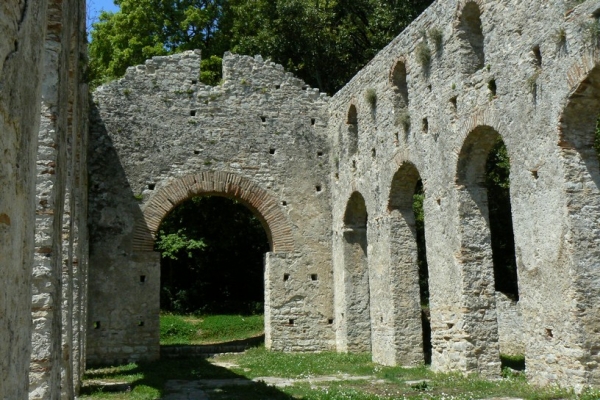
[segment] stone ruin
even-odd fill
[[[494,378],[500,375],[500,354],[525,354],[529,382],[538,385],[557,384],[575,388],[600,387],[600,164],[593,141],[600,107],[600,1],[438,0],[331,98],[314,90],[276,64],[259,57],[224,55],[222,84],[214,87],[199,83],[200,54],[196,51],[155,58],[128,70],[124,78],[98,88],[88,103],[84,0],[7,0],[0,8],[0,280],[0,399],[74,398],[85,366],[159,359],[160,258],[153,245],[161,220],[179,203],[198,195],[225,196],[245,204],[262,221],[272,249],[265,257],[265,346],[276,351],[371,351],[374,361],[385,365],[422,364],[427,353],[419,290],[415,219],[411,205],[416,185],[422,181],[429,288],[431,366],[434,371],[475,373]],[[501,137],[510,157],[510,201],[518,278],[518,300],[496,290],[485,174],[487,154]]]

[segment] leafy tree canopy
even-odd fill
[[[187,50],[200,49],[207,58],[214,54],[221,54],[228,49],[228,38],[223,35],[229,29],[220,29],[227,19],[224,17],[226,0],[113,0],[121,8],[117,13],[102,12],[98,22],[94,23],[89,48],[92,87],[110,80],[123,76],[127,67],[137,65],[154,56],[165,55]]]
[[[143,63],[147,58],[192,49],[202,49],[204,60],[210,60],[211,56],[220,57],[226,50],[249,55],[259,54],[283,65],[311,85],[331,94],[340,88],[382,48],[428,6],[433,0],[115,0],[121,11],[114,13],[102,13],[99,22],[94,23],[89,51],[91,60],[92,84],[97,85],[123,75],[127,67]],[[209,74],[210,83],[214,83],[215,77]],[[214,58],[209,67],[214,67]]]

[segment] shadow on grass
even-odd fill
[[[153,362],[133,364],[117,367],[91,369],[87,371],[86,376],[87,383],[82,389],[81,394],[94,397],[94,394],[119,392],[124,396],[126,392],[133,392],[131,397],[140,398],[138,394],[148,393],[148,399],[156,398],[150,392],[154,393],[159,392],[161,397],[166,395],[165,386],[166,382],[176,380],[182,383],[186,381],[219,380],[215,383],[206,381],[198,383],[213,400],[239,398],[251,400],[267,399],[280,400],[290,400],[294,398],[273,387],[269,386],[262,382],[254,382],[223,367],[215,366],[202,357],[193,358],[165,359]],[[179,387],[176,381],[174,387]]]
[[[161,358],[180,358],[199,357],[211,355],[218,353],[227,353],[242,352],[250,348],[264,345],[265,334],[259,336],[238,340],[208,344],[165,344],[161,345]]]

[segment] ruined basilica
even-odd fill
[[[386,47],[332,98],[310,87],[278,65],[263,58],[224,54],[222,84],[212,87],[198,81],[201,54],[193,51],[151,59],[88,96],[85,0],[5,0],[0,7],[0,399],[72,399],[77,395],[85,366],[156,360],[160,357],[159,334],[160,255],[153,249],[160,221],[177,205],[195,196],[224,196],[245,204],[263,224],[272,249],[265,256],[265,346],[275,351],[371,352],[375,362],[386,365],[417,365],[424,362],[424,336],[430,336],[432,370],[500,376],[500,354],[525,354],[528,380],[537,385],[557,384],[577,389],[600,386],[600,165],[593,140],[600,108],[600,0],[438,0]],[[510,200],[518,279],[518,300],[495,289],[485,166],[490,150],[501,138],[510,157]],[[420,300],[413,194],[422,181],[431,332],[424,334]]]

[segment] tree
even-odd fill
[[[242,54],[261,54],[281,64],[311,85],[331,94],[337,91],[433,1],[429,0],[263,0],[238,0],[232,2],[232,36],[233,51]]]
[[[209,60],[211,56],[221,57],[225,50],[251,55],[259,54],[281,64],[311,85],[331,94],[338,90],[379,51],[430,4],[433,0],[114,0],[122,7],[118,13],[101,13],[100,21],[94,24],[89,50],[91,62],[92,86],[123,75],[127,67],[142,63],[150,57],[196,48],[203,50],[203,59]],[[210,74],[212,84],[217,79]],[[214,72],[214,58],[211,64]]]
[[[100,16],[98,22],[94,23],[89,47],[91,79],[92,87],[122,76],[128,67],[144,63],[148,59],[154,56],[165,55],[187,50],[198,49],[203,50],[203,57],[209,60],[211,55],[220,55],[229,48],[228,38],[222,34],[228,30],[222,30],[220,26],[228,20],[222,16],[226,9],[226,0],[115,0],[115,4],[121,6],[117,13],[103,12]]]
[[[230,312],[243,313],[260,312],[263,301],[263,255],[270,250],[267,237],[259,220],[243,205],[229,199],[214,197],[197,197],[185,202],[173,210],[161,223],[155,249],[161,252],[161,309],[185,313],[194,312],[213,313]]]

